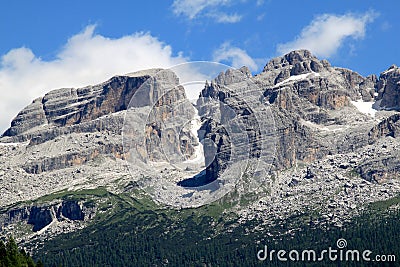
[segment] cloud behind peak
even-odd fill
[[[123,74],[139,70],[151,68],[167,68],[187,60],[180,54],[174,55],[170,46],[162,42],[148,33],[139,32],[113,39],[95,33],[96,25],[89,25],[81,32],[71,37],[52,60],[43,60],[28,48],[24,47],[13,49],[1,57],[0,66],[0,90],[2,97],[2,105],[0,105],[0,134],[10,125],[10,121],[20,110],[34,99],[53,89],[65,87],[79,87],[102,82],[117,74]]]
[[[302,29],[301,33],[292,41],[285,43],[277,44],[277,53],[284,54],[293,50],[304,49],[310,50],[317,56],[329,58],[336,53],[346,39],[350,38],[355,39],[363,39],[365,36],[367,24],[373,22],[378,15],[375,11],[370,11],[360,15],[350,13],[342,15],[324,14],[317,16],[309,25]]]

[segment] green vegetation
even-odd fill
[[[62,191],[41,198],[38,202],[51,201],[57,199],[84,200],[84,205],[96,205],[99,212],[88,227],[71,233],[63,234],[45,242],[36,252],[33,258],[39,262],[35,263],[23,250],[18,250],[13,239],[8,240],[6,245],[0,243],[0,266],[44,266],[48,266],[218,266],[339,266],[340,262],[288,262],[284,264],[276,260],[262,262],[257,260],[256,253],[266,245],[271,249],[299,250],[310,249],[321,251],[329,247],[336,248],[336,241],[340,238],[345,238],[348,242],[348,249],[370,250],[377,254],[387,254],[396,255],[398,263],[400,255],[400,212],[397,208],[400,203],[400,196],[371,204],[369,210],[342,228],[321,229],[314,226],[312,222],[318,215],[318,211],[310,207],[305,213],[294,215],[286,220],[280,221],[273,227],[265,227],[258,219],[239,224],[235,213],[231,212],[232,202],[225,198],[203,207],[177,210],[162,207],[153,202],[150,197],[134,189],[130,192],[117,195],[109,192],[104,187],[74,191]],[[345,266],[397,266],[395,262],[375,265],[362,262],[342,265]],[[236,199],[233,194],[228,197]],[[239,201],[232,201],[237,205]]]
[[[277,226],[258,231],[252,230],[262,225],[260,221],[255,220],[239,225],[233,215],[227,212],[228,205],[224,201],[195,209],[172,210],[159,207],[145,196],[132,198],[128,194],[116,195],[108,193],[108,198],[100,204],[102,211],[87,228],[72,233],[64,234],[46,242],[35,254],[34,258],[43,261],[46,266],[205,266],[292,266],[322,266],[339,266],[340,262],[291,262],[283,264],[277,261],[263,262],[257,260],[256,253],[266,245],[274,250],[309,249],[321,251],[329,247],[336,248],[336,242],[340,237],[347,240],[349,249],[370,250],[377,254],[393,254],[400,258],[400,211],[383,209],[399,202],[395,200],[379,204],[379,210],[373,208],[342,228],[330,228],[329,230],[317,228],[308,222],[309,214],[279,222]],[[345,266],[374,266],[370,263],[355,262]],[[394,262],[375,266],[397,266]],[[288,234],[289,229],[299,229]]]
[[[29,206],[33,204],[43,204],[51,202],[55,200],[83,200],[88,203],[92,202],[94,198],[107,198],[110,194],[105,187],[98,187],[93,189],[85,189],[73,191],[64,190],[52,193],[48,195],[43,196],[33,201],[32,200],[26,201],[22,201],[15,203],[11,205],[0,208],[0,213],[5,213],[10,210],[15,209],[19,207],[24,207]]]
[[[65,190],[46,195],[36,200],[37,203],[44,203],[52,201],[56,199],[61,199],[66,200],[64,199],[73,200],[83,200],[87,199],[87,196],[101,197],[105,197],[110,193],[103,187],[97,187],[99,188],[89,189],[84,189],[76,191],[71,191]]]
[[[35,266],[39,267],[43,266],[43,265],[40,260],[36,263],[33,260],[23,249],[19,250],[15,241],[11,236],[7,241],[5,244],[1,239],[0,242],[0,267],[35,267]]]
[[[380,211],[389,209],[392,207],[400,204],[400,195],[393,198],[386,200],[382,201],[378,201],[370,204],[371,209],[373,210]]]

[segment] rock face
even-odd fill
[[[297,89],[299,95],[308,96],[310,101],[319,106],[331,108],[339,108],[349,103],[341,101],[343,95],[349,96],[353,100],[359,99],[361,94],[363,101],[368,101],[372,99],[374,91],[374,85],[376,77],[373,76],[365,78],[357,73],[347,69],[331,67],[330,63],[325,60],[320,60],[315,57],[307,50],[297,50],[289,53],[283,56],[271,60],[264,68],[263,72],[258,75],[265,84],[269,86],[276,86],[282,88],[288,82],[298,80]],[[339,101],[335,101],[335,98],[339,98]],[[323,95],[328,92],[327,96]]]
[[[11,127],[2,135],[2,140],[8,142],[19,142],[30,141],[26,151],[26,155],[21,155],[21,160],[26,162],[21,166],[26,172],[35,174],[84,164],[95,159],[101,155],[111,155],[116,158],[125,158],[124,154],[121,133],[124,121],[124,112],[127,108],[132,97],[141,86],[147,87],[140,91],[142,95],[135,97],[140,101],[139,106],[145,106],[157,101],[151,114],[146,129],[147,134],[146,144],[151,159],[162,159],[162,154],[160,150],[160,123],[174,116],[167,105],[173,105],[186,98],[183,87],[178,87],[166,93],[162,92],[168,87],[178,85],[178,77],[170,71],[163,71],[157,76],[161,69],[154,69],[115,77],[102,84],[76,89],[60,89],[49,92],[44,97],[36,99],[33,103],[20,112],[12,122]],[[185,152],[189,157],[193,152],[193,146],[186,144]],[[52,140],[58,141],[58,146],[49,145]],[[180,146],[174,143],[173,149],[180,150]],[[72,142],[67,136],[75,138]],[[181,110],[186,108],[182,105]]]
[[[400,114],[395,114],[391,116],[388,116],[390,117],[384,119],[377,125],[373,127],[369,133],[370,141],[372,143],[376,140],[383,137],[388,137],[399,138],[400,136]]]
[[[72,220],[84,220],[85,216],[78,202],[76,201],[71,200],[67,200],[62,202],[57,211],[57,218],[60,219],[63,217]]]
[[[334,67],[326,60],[320,60],[305,50],[297,50],[269,61],[261,73],[253,77],[249,70],[244,67],[238,70],[227,70],[216,77],[210,84],[206,84],[197,105],[200,115],[218,114],[219,120],[204,119],[201,130],[205,134],[201,137],[212,141],[204,145],[207,166],[206,171],[209,180],[213,180],[224,170],[232,155],[232,138],[224,127],[224,121],[229,121],[232,112],[244,121],[245,135],[251,145],[250,157],[258,157],[262,148],[260,144],[261,134],[257,119],[263,107],[272,109],[276,136],[275,169],[291,168],[298,161],[310,163],[329,154],[344,153],[355,150],[384,136],[398,137],[397,116],[384,119],[379,125],[373,125],[370,118],[360,114],[350,101],[372,101],[378,89],[377,104],[384,109],[396,109],[398,102],[400,71],[395,65],[382,73],[378,80],[374,75],[364,77],[350,70]],[[167,129],[164,125],[173,119],[179,124],[181,115],[194,116],[191,107],[179,104],[185,101],[186,97],[176,75],[169,71],[155,69],[114,77],[101,84],[77,89],[65,88],[52,91],[38,99],[19,113],[8,130],[3,134],[2,142],[30,142],[23,153],[16,158],[26,173],[35,174],[85,164],[96,159],[101,155],[111,155],[115,158],[125,159],[120,136],[124,120],[124,111],[128,106],[131,98],[141,86],[147,87],[134,96],[139,100],[135,107],[153,106],[145,127],[145,147],[139,148],[150,161],[166,161],[165,154],[182,155],[188,159],[193,154],[196,141],[188,131],[180,131],[184,136],[178,140],[170,140],[162,136],[175,136],[180,129],[173,125]],[[252,102],[259,106],[261,110],[252,110],[237,93],[244,87],[242,82],[247,79],[259,87],[254,89]],[[202,97],[216,100],[220,104],[212,105],[202,102]],[[162,90],[172,85],[177,87],[166,93]],[[179,106],[178,110],[171,110],[170,106]]]
[[[211,181],[216,180],[232,161],[237,162],[241,160],[256,158],[260,158],[260,152],[263,148],[260,126],[256,116],[256,111],[245,101],[257,101],[261,93],[258,87],[251,86],[246,90],[255,90],[254,95],[250,98],[244,97],[239,91],[242,86],[250,86],[242,83],[252,76],[247,68],[242,68],[238,70],[228,70],[224,73],[220,73],[216,79],[209,84],[207,83],[202,91],[196,105],[203,123],[200,131],[204,132],[202,137],[212,141],[204,144],[204,152],[206,159],[206,173],[207,181]],[[247,147],[250,149],[236,149],[239,147]]]
[[[78,201],[72,200],[66,200],[61,203],[55,204],[49,205],[51,206],[43,205],[39,206],[23,207],[15,209],[12,209],[8,211],[0,217],[0,229],[10,224],[19,222],[17,223],[25,222],[33,226],[32,231],[35,232],[39,231],[54,221],[58,220],[59,221],[66,220],[64,219],[75,221],[83,221],[87,217],[88,217],[91,211],[87,210],[85,215]]]
[[[274,112],[277,131],[280,132],[277,153],[278,164],[282,167],[290,167],[298,160],[305,162],[311,162],[330,154],[348,152],[367,144],[367,138],[364,133],[357,130],[351,135],[345,137],[346,133],[339,131],[334,135],[327,135],[315,129],[324,129],[329,133],[331,127],[332,131],[346,124],[350,126],[357,124],[349,114],[356,116],[357,111],[349,101],[370,101],[374,97],[376,77],[372,76],[365,78],[355,72],[345,69],[332,67],[326,60],[320,61],[309,52],[304,50],[300,50],[272,60],[266,65],[263,72],[256,77],[261,84],[266,88],[263,94],[266,103],[270,105]],[[356,126],[360,129],[366,126]]]
[[[231,70],[220,74],[210,85],[206,84],[201,96],[214,98],[223,103],[227,103],[238,114],[251,114],[255,111],[249,110],[246,106],[235,98],[235,88],[241,88],[240,82],[245,78],[252,80],[259,88],[253,91],[254,101],[271,109],[274,117],[277,142],[276,141],[275,169],[289,168],[295,165],[297,161],[309,163],[322,158],[329,154],[346,153],[368,144],[368,137],[365,133],[372,127],[354,119],[360,116],[359,111],[352,105],[350,101],[371,101],[374,96],[376,77],[370,76],[365,78],[355,72],[345,69],[332,67],[326,60],[320,61],[308,51],[300,50],[272,60],[266,65],[262,73],[252,77],[246,69],[241,69],[235,72]],[[221,129],[214,125],[208,127],[208,134],[221,143],[216,147],[222,151],[229,151],[229,138],[221,139]],[[254,151],[261,149],[257,143],[260,138],[256,131],[257,124],[256,120],[246,119],[249,139],[254,145]],[[219,163],[217,158],[213,165],[207,170],[217,176],[216,171],[224,168],[224,163],[228,157],[226,152],[219,155],[221,159]],[[219,109],[207,107],[209,111],[202,111],[203,107],[199,104],[201,112],[215,113]],[[343,130],[345,126],[353,128],[352,135]],[[256,111],[257,115],[262,116],[262,111]],[[364,117],[362,118],[367,121],[372,119]],[[223,88],[224,86],[231,89],[231,91]]]
[[[186,99],[184,88],[181,86],[176,86],[179,84],[176,80],[173,84],[175,88],[166,92],[159,97],[154,98],[158,99],[154,104],[145,127],[146,137],[146,149],[149,160],[156,161],[168,160],[165,155],[182,155],[189,157],[194,153],[194,149],[192,145],[190,132],[181,131],[181,125],[194,117],[194,110],[191,104]],[[175,138],[179,132],[180,132],[181,142]]]
[[[365,179],[369,181],[380,183],[391,178],[395,178],[399,176],[400,170],[400,154],[398,150],[394,150],[396,151],[392,151],[391,155],[377,155],[373,158],[359,165],[357,169],[361,176]],[[369,143],[374,145],[381,139],[388,139],[393,142],[400,137],[400,114],[398,113],[385,118],[371,129],[368,134],[369,136]],[[386,146],[383,146],[383,149],[386,149]]]
[[[270,80],[267,82],[276,84],[292,76],[306,73],[315,72],[319,72],[323,70],[331,67],[328,61],[320,61],[312,55],[309,51],[305,50],[297,50],[299,51],[294,51],[287,54],[282,57],[278,57],[271,60],[263,69],[263,73],[267,73],[272,71],[276,75],[275,79]]]
[[[200,97],[208,97],[216,99],[221,103],[225,103],[238,114],[253,113],[246,106],[235,98],[235,88],[240,87],[240,82],[244,79],[251,79],[258,85],[260,90],[253,92],[255,101],[259,101],[272,110],[277,136],[275,160],[275,169],[290,168],[299,162],[310,163],[329,155],[352,152],[367,145],[378,138],[385,136],[398,136],[397,115],[383,120],[379,125],[374,125],[372,118],[364,116],[352,105],[350,101],[361,101],[368,102],[374,99],[376,88],[392,88],[386,84],[394,84],[397,69],[393,67],[378,79],[374,75],[363,77],[357,73],[347,69],[333,67],[325,60],[319,60],[306,50],[299,50],[271,60],[264,68],[263,72],[253,77],[245,68],[235,71],[229,70],[219,75],[211,84],[207,84],[202,92]],[[211,120],[207,120],[202,124],[206,134],[216,144],[217,156],[207,170],[207,174],[213,181],[226,167],[226,162],[230,160],[231,149],[232,145],[228,135],[219,124]],[[249,119],[246,127],[249,131],[248,135],[254,146],[254,151],[261,149],[257,141],[260,137],[255,130],[257,123]],[[213,106],[208,106],[198,102],[200,113],[207,114],[214,113],[221,114],[221,108]]]
[[[400,68],[394,65],[392,65],[389,69],[381,73],[379,80],[377,84],[378,94],[377,101],[379,108],[386,110],[395,110],[400,111]]]
[[[275,101],[280,90],[290,87],[290,92],[306,100],[315,106],[327,109],[339,109],[345,106],[349,106],[349,100],[358,100],[369,101],[373,98],[375,90],[375,76],[365,78],[355,72],[346,69],[331,67],[329,63],[324,60],[320,61],[308,51],[304,50],[298,51],[294,51],[282,57],[276,58],[270,61],[264,68],[263,72],[257,75],[258,80],[267,88],[265,95],[271,104]],[[286,98],[279,99],[281,107],[289,105]]]
[[[397,179],[400,172],[400,155],[398,152],[394,152],[394,154],[390,156],[381,156],[364,162],[357,167],[357,171],[360,173],[361,177],[368,181],[378,183],[383,183],[391,179]]]
[[[147,72],[143,72],[138,75],[134,73],[126,76],[117,76],[102,84],[77,89],[73,88],[67,88],[59,89],[49,92],[43,97],[34,100],[32,104],[23,109],[12,122],[10,128],[2,135],[5,137],[15,137],[11,140],[22,141],[34,138],[37,133],[37,128],[41,126],[50,126],[61,127],[75,125],[92,121],[105,115],[117,112],[126,109],[130,100],[137,89],[149,78],[160,70],[150,70]],[[149,91],[149,98],[154,93]],[[144,105],[146,100],[144,97],[143,101]]]
[[[33,225],[33,231],[36,232],[42,229],[53,221],[53,215],[51,210],[42,208],[40,207],[32,207],[30,211],[29,219],[28,219],[27,223]]]

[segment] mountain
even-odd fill
[[[247,68],[228,69],[204,84],[196,104],[189,101],[176,73],[171,70],[153,69],[113,77],[102,84],[80,88],[66,88],[54,90],[35,100],[18,114],[0,140],[0,227],[2,235],[13,234],[19,243],[34,252],[46,247],[47,238],[54,240],[66,234],[106,227],[113,222],[129,226],[126,217],[147,229],[177,233],[176,224],[180,221],[191,224],[197,220],[205,223],[198,228],[213,226],[216,230],[204,238],[221,235],[226,236],[255,221],[258,225],[245,230],[258,235],[281,235],[305,225],[323,229],[333,227],[340,229],[360,216],[375,203],[393,203],[386,208],[398,207],[400,167],[400,69],[394,65],[377,76],[364,77],[351,70],[335,67],[325,60],[320,60],[305,50],[297,50],[267,62],[261,73],[253,76]],[[139,217],[151,228],[145,227]]]

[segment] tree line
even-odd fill
[[[0,239],[0,267],[43,267],[43,263],[39,259],[36,263],[27,252],[23,249],[19,249],[13,237],[9,237],[6,242]]]

